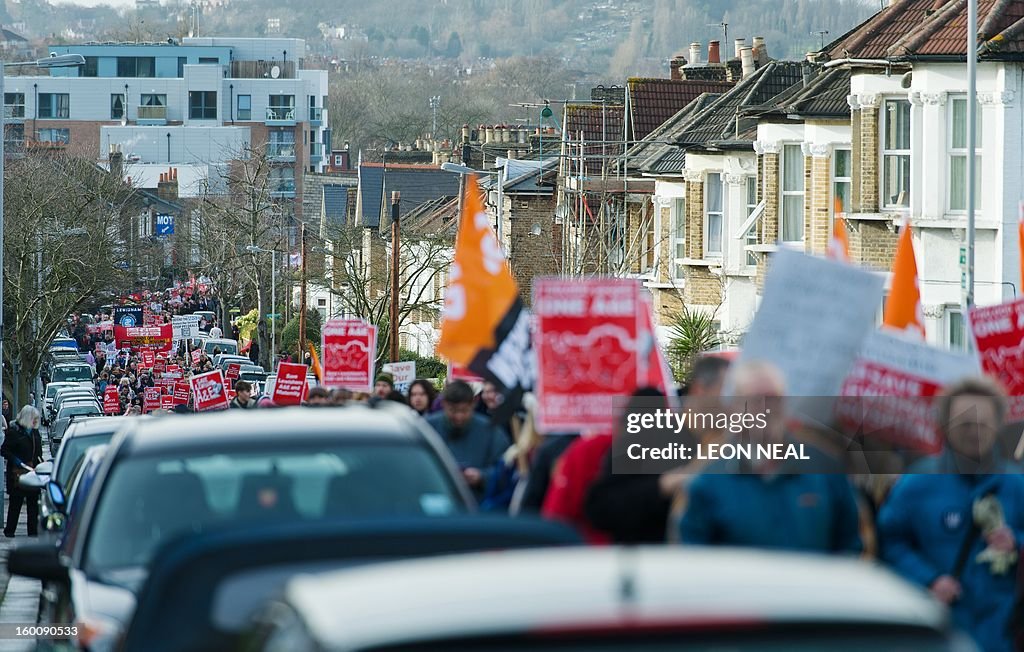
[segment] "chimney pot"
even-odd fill
[[[745,38],[736,38],[734,41],[734,58],[738,60],[741,59],[741,51],[745,44]]]
[[[752,47],[748,47],[744,46],[741,50],[742,78],[745,79],[751,76],[756,70],[755,60]]]
[[[756,62],[760,66],[766,64],[769,60],[766,42],[764,36],[755,36],[753,40],[753,50]]]
[[[700,64],[700,60],[701,44],[698,42],[693,42],[690,46],[690,52],[689,65],[696,66]]]
[[[717,40],[709,41],[708,50],[708,64],[717,64],[721,63],[720,56],[720,42]]]
[[[508,149],[506,153],[506,157],[511,160],[515,160],[516,158],[516,151],[512,149]]]

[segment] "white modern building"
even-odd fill
[[[54,69],[52,76],[16,76],[7,78],[4,97],[7,127],[4,141],[13,152],[21,147],[66,149],[106,161],[110,152],[119,149],[126,159],[125,175],[130,177],[132,165],[165,169],[169,165],[216,166],[241,157],[248,148],[264,150],[273,163],[271,182],[275,197],[301,200],[302,174],[323,171],[330,148],[330,131],[324,106],[328,90],[327,71],[304,69],[305,42],[301,39],[196,37],[161,43],[92,43],[50,47],[52,54],[78,53],[86,58],[83,68]],[[154,175],[138,175],[139,182]]]

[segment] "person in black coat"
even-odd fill
[[[23,503],[27,505],[27,526],[29,536],[38,536],[39,511],[38,490],[28,489],[20,487],[18,481],[19,477],[32,470],[42,462],[42,442],[39,429],[40,419],[40,412],[32,406],[24,406],[15,422],[9,425],[0,453],[7,461],[6,474],[6,486],[10,499],[4,533],[7,538],[14,538]]]

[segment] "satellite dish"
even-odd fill
[[[280,70],[279,66],[275,65],[270,69],[270,74],[271,78],[276,79],[278,79],[280,75]]]

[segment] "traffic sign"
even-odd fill
[[[161,236],[171,235],[174,234],[174,216],[170,214],[156,214],[156,235]]]

